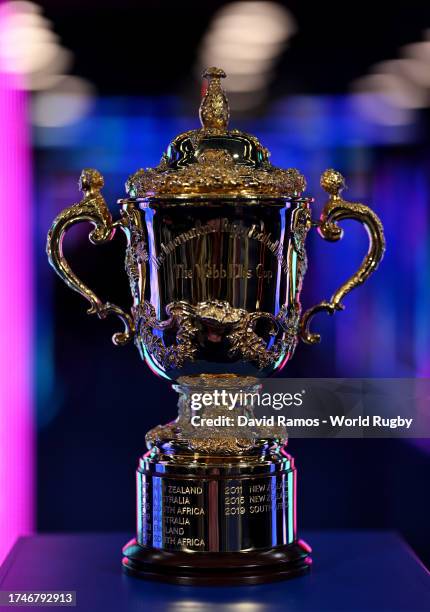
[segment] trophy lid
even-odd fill
[[[230,112],[227,97],[221,85],[221,79],[226,76],[222,69],[211,67],[202,74],[209,84],[201,102],[199,114],[202,128],[185,132],[177,136],[170,144],[157,167],[139,170],[128,179],[126,186],[128,195],[133,198],[168,199],[182,198],[186,199],[211,197],[212,198],[286,198],[299,196],[306,186],[304,177],[295,169],[281,169],[274,166],[269,162],[270,153],[259,141],[256,137],[236,129],[228,130]]]

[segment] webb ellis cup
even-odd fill
[[[206,70],[207,89],[200,106],[201,128],[180,134],[171,142],[156,169],[139,169],[127,182],[127,197],[119,201],[122,216],[114,222],[101,192],[104,178],[95,170],[83,170],[80,181],[82,200],[59,214],[49,231],[47,249],[50,263],[65,282],[90,302],[89,312],[102,318],[115,313],[123,322],[125,328],[112,337],[117,346],[133,340],[143,358],[155,373],[173,382],[180,399],[178,418],[147,433],[148,451],[140,459],[137,471],[137,537],[124,547],[123,565],[127,574],[183,584],[251,584],[291,577],[308,571],[311,563],[309,546],[299,539],[296,524],[296,471],[292,457],[286,451],[285,431],[268,427],[193,427],[191,395],[217,389],[258,392],[259,380],[282,369],[291,358],[299,340],[316,344],[320,337],[309,328],[312,317],[323,310],[330,314],[342,309],[344,296],[365,281],[377,267],[384,253],[383,229],[377,216],[366,205],[344,201],[341,194],[345,182],[338,172],[327,169],[320,181],[329,198],[318,222],[311,222],[312,198],[303,196],[306,180],[296,169],[279,169],[269,162],[269,153],[256,137],[228,127],[229,105],[220,83],[225,73],[216,67]],[[335,242],[343,236],[337,221],[354,218],[364,225],[369,235],[369,249],[358,271],[328,299],[301,314],[300,294],[307,264],[304,240],[313,225],[324,239]],[[94,245],[111,241],[117,228],[123,230],[127,238],[125,262],[133,300],[131,312],[102,300],[73,273],[62,252],[62,240],[70,225],[89,221],[94,227],[88,236]],[[210,418],[226,413],[222,404],[203,406],[198,415]],[[238,408],[244,414],[252,414],[252,405]]]

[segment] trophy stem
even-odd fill
[[[123,564],[126,573],[143,578],[183,584],[254,584],[293,577],[309,570],[311,563],[309,546],[298,539],[296,524],[296,471],[292,457],[288,455],[278,431],[248,430],[239,434],[234,428],[220,426],[210,431],[191,429],[192,413],[191,394],[199,393],[202,388],[224,387],[255,391],[259,387],[257,379],[233,377],[199,377],[181,378],[174,387],[180,394],[178,419],[165,426],[160,426],[149,432],[147,440],[150,449],[140,460],[137,472],[137,537],[125,546]],[[203,414],[215,418],[226,406],[206,405]],[[253,406],[243,406],[248,413]]]

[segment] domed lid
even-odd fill
[[[126,189],[130,197],[158,199],[203,197],[220,198],[233,197],[246,198],[281,198],[299,196],[305,187],[305,178],[295,169],[281,169],[274,166],[269,162],[269,151],[253,136],[238,130],[229,130],[228,125],[230,114],[228,101],[220,81],[226,76],[223,70],[213,67],[206,70],[203,75],[208,81],[208,86],[201,103],[199,112],[202,128],[188,131],[177,136],[170,144],[157,167],[139,170],[127,180]]]

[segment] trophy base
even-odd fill
[[[174,422],[156,428],[147,434],[147,443],[150,449],[140,460],[137,471],[137,538],[125,546],[123,564],[125,573],[143,578],[185,585],[225,585],[256,584],[298,576],[309,570],[311,549],[298,538],[296,523],[296,470],[293,459],[286,451],[284,432],[269,428],[257,431],[221,426],[217,429],[190,428],[191,392],[228,385],[233,389],[257,390],[257,380],[249,378],[205,377],[183,379],[175,388],[180,394],[178,418]],[[201,419],[221,419],[226,407],[210,405],[200,412]]]
[[[123,566],[126,574],[143,579],[170,583],[187,586],[252,585],[288,579],[302,575],[309,571],[312,562],[310,556],[311,549],[307,544],[300,540],[291,544],[258,551],[250,551],[219,553],[165,551],[140,546],[134,538],[123,549]]]
[[[292,457],[282,448],[277,447],[268,452],[267,457],[215,457],[185,458],[178,455],[165,456],[153,449],[141,458],[137,476],[138,522],[137,537],[124,547],[123,567],[127,574],[145,579],[188,585],[234,585],[257,584],[290,578],[306,573],[311,567],[311,548],[296,536],[296,472]]]

